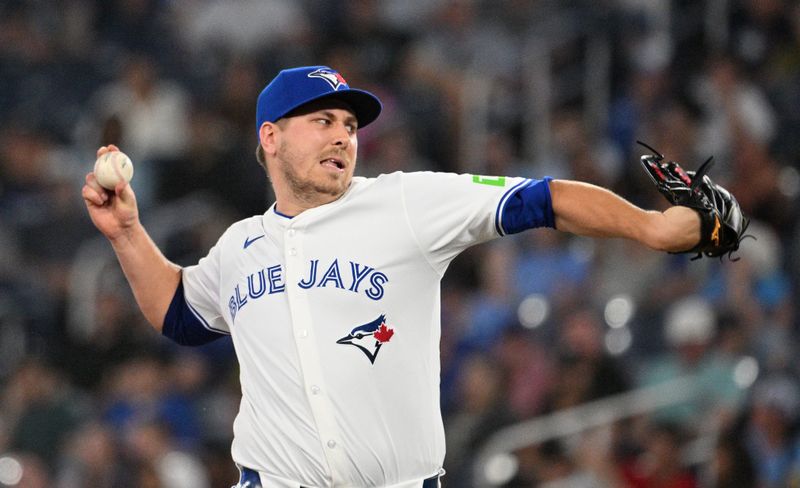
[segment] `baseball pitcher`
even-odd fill
[[[606,189],[576,181],[426,172],[385,174],[371,179],[355,176],[359,129],[376,120],[383,106],[374,94],[349,87],[343,75],[325,66],[282,70],[262,91],[257,101],[257,156],[274,188],[276,202],[263,213],[232,224],[197,265],[182,268],[165,259],[139,221],[134,190],[123,180],[112,191],[103,189],[91,172],[81,192],[95,226],[109,239],[143,313],[153,327],[180,344],[199,345],[230,334],[240,363],[242,399],[233,428],[232,460],[240,467],[242,487],[362,487],[425,488],[438,486],[446,447],[439,403],[440,282],[451,261],[469,246],[535,227],[549,227],[581,235],[629,238],[656,250],[717,256],[736,249],[747,222],[734,198],[703,174],[688,173],[659,155],[645,156],[642,161],[661,191],[676,205],[663,212],[642,210]],[[98,149],[98,156],[119,148],[109,146]]]

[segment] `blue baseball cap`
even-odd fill
[[[326,66],[310,66],[282,70],[262,91],[258,97],[256,110],[257,134],[264,122],[275,122],[299,107],[313,101],[326,98],[332,98],[344,101],[352,108],[360,127],[366,126],[378,117],[382,109],[382,104],[376,96],[366,91],[350,88],[343,76],[336,71]]]

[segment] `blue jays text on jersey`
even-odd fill
[[[342,265],[338,264],[340,260],[336,258],[329,264],[325,263],[321,264],[319,259],[310,260],[303,279],[295,284],[304,289],[329,287],[345,290],[356,293],[362,292],[369,298],[376,301],[383,298],[385,291],[384,286],[389,280],[387,275],[373,267],[348,260],[342,260]],[[232,323],[238,311],[247,305],[248,301],[258,299],[266,295],[270,295],[284,292],[286,287],[283,268],[280,264],[263,268],[247,276],[243,282],[236,285],[228,302]]]

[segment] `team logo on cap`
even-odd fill
[[[310,78],[317,78],[325,80],[333,89],[338,91],[341,86],[347,87],[347,83],[343,76],[337,72],[330,69],[323,68],[315,70],[307,75]]]
[[[387,328],[385,314],[381,314],[378,318],[368,323],[353,328],[351,332],[337,341],[337,344],[342,344],[354,346],[361,350],[373,364],[381,347],[390,341],[394,334],[394,329]]]

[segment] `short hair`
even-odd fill
[[[256,159],[260,165],[266,169],[266,159],[264,151],[260,143],[259,143],[255,149],[255,153]]]
[[[266,172],[267,170],[267,164],[266,155],[259,141],[259,142],[255,150],[256,159]],[[275,122],[281,129],[285,128],[286,118],[292,114],[288,114]]]

